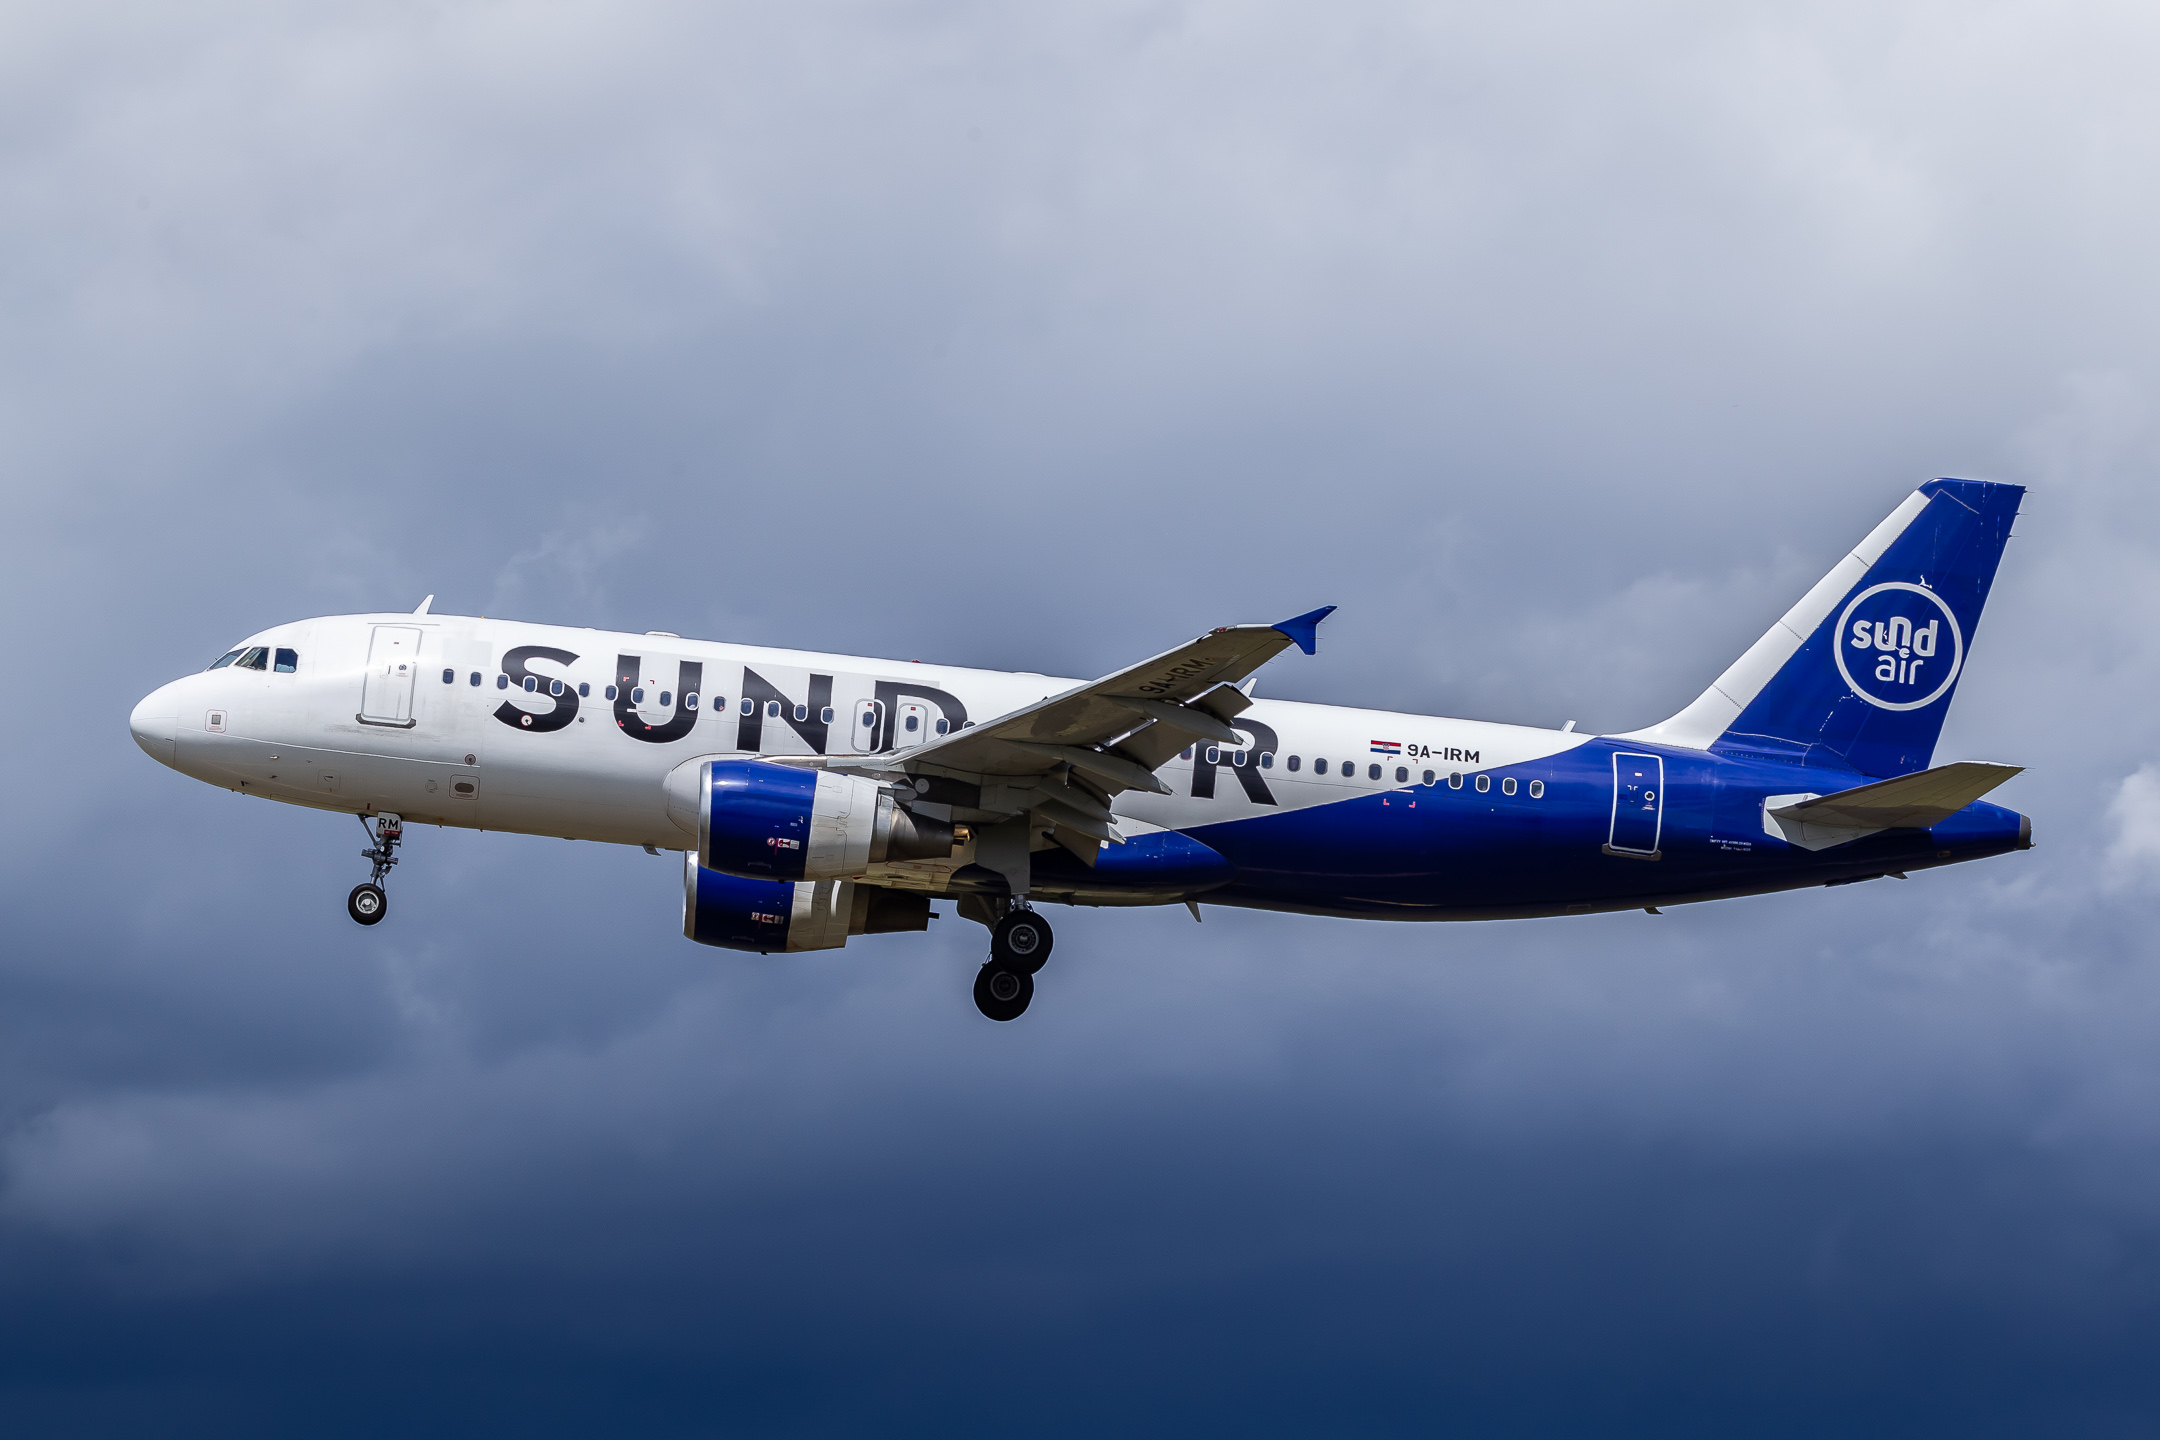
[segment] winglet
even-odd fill
[[[435,597],[433,594],[429,594],[416,608],[412,613],[416,615],[424,615],[430,613],[430,608]]]
[[[1272,627],[1287,636],[1297,644],[1306,655],[1316,654],[1316,633],[1318,624],[1337,609],[1332,604],[1279,623]]]

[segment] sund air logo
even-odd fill
[[[1867,588],[1849,603],[1836,626],[1836,666],[1853,692],[1872,705],[1891,711],[1909,711],[1925,707],[1945,694],[1958,675],[1962,661],[1962,636],[1954,616],[1942,598],[1921,585],[1892,581]]]

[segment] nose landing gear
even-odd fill
[[[378,817],[374,829],[369,831],[366,817],[361,817],[364,831],[369,834],[370,848],[361,852],[362,858],[370,860],[373,866],[371,880],[353,888],[348,897],[348,912],[352,919],[361,925],[373,925],[380,922],[387,914],[387,897],[382,885],[389,872],[398,862],[396,851],[402,839],[402,819],[398,815],[386,814]]]
[[[1034,996],[1034,974],[1042,968],[1051,951],[1053,938],[1049,925],[1040,915],[1017,901],[992,927],[991,956],[978,973],[974,986],[974,1000],[982,1014],[995,1021],[1010,1021],[1023,1014]]]

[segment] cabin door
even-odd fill
[[[418,627],[381,625],[374,627],[360,709],[357,717],[361,723],[411,729],[416,723],[412,712],[422,631]]]
[[[1654,858],[1659,848],[1664,787],[1661,756],[1621,752],[1612,755],[1614,793],[1608,852]]]

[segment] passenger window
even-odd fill
[[[618,692],[616,686],[609,685],[604,688],[603,695],[604,699],[611,702],[615,700]]]
[[[443,683],[447,685],[454,684],[455,680],[455,673],[453,669],[446,668],[442,673]]]
[[[1406,767],[1397,767],[1395,774],[1395,779],[1397,783],[1407,782],[1409,773]]]
[[[536,677],[526,676],[522,683],[522,688],[528,693],[535,693],[538,688],[538,683]]]
[[[683,703],[686,710],[694,711],[698,708],[699,698],[696,692],[687,692],[683,698]],[[663,705],[666,697],[663,693]]]
[[[835,712],[833,707],[827,706],[821,709],[820,716],[820,722],[829,725],[833,723]],[[943,727],[941,723],[940,733],[943,733]]]
[[[914,732],[920,728],[920,717],[914,714],[908,714],[905,718],[904,729],[909,732]]]
[[[1503,779],[1502,784],[1502,794],[1513,797],[1517,790],[1517,782],[1515,777],[1510,776]]]
[[[1317,775],[1326,775],[1328,772],[1328,761],[1324,758],[1316,758],[1314,762],[1314,773]]]
[[[274,666],[275,673],[295,673],[297,669],[297,651],[286,648],[280,648],[275,651]]]
[[[671,703],[671,697],[670,692],[666,690],[659,691],[659,707],[663,709],[668,708]]]
[[[781,707],[779,701],[770,701],[767,706],[767,718],[779,718],[781,714]],[[909,728],[913,728],[912,723]]]
[[[580,682],[577,688],[578,695],[582,698],[590,696],[590,687],[588,682]]]
[[[1248,751],[1243,750],[1239,750],[1233,753],[1232,762],[1234,766],[1241,767],[1246,764]]]
[[[509,681],[506,673],[499,673],[496,682],[496,687],[500,690],[508,688]]]
[[[1286,765],[1287,769],[1293,773],[1297,772],[1301,767],[1301,757],[1294,754],[1287,758]]]
[[[1427,787],[1433,786],[1436,782],[1436,773],[1430,770],[1425,770],[1422,774],[1422,784]]]
[[[936,733],[942,736],[949,733],[950,727],[949,719],[942,717],[935,722],[934,728]],[[830,715],[829,709],[825,714]]]
[[[1381,780],[1382,772],[1381,765],[1375,764],[1368,765],[1368,779],[1375,781]]]
[[[1212,765],[1220,763],[1220,747],[1209,746],[1205,754],[1206,763]]]
[[[226,653],[215,661],[206,669],[213,670],[231,665],[244,653],[240,650],[236,649]]]
[[[1274,756],[1273,752],[1262,752],[1259,757],[1259,766],[1263,769],[1269,769],[1273,768]]]
[[[1490,776],[1486,774],[1480,774],[1476,777],[1475,786],[1476,790],[1480,793],[1488,792],[1490,788]]]
[[[482,683],[482,676],[479,671],[470,672],[469,683],[471,687],[479,687]]]
[[[1534,799],[1543,798],[1545,788],[1543,780],[1532,780],[1529,785],[1529,796]]]
[[[1180,758],[1186,761],[1190,761],[1194,758],[1195,750],[1194,746],[1188,746],[1181,754]]]
[[[267,668],[268,651],[266,647],[249,647],[235,664],[239,668],[262,671]]]
[[[740,703],[740,712],[742,716],[747,717],[754,715],[756,707],[754,701],[748,697],[744,697]]]
[[[1452,772],[1449,777],[1448,782],[1451,789],[1462,789],[1464,776],[1459,772]]]
[[[867,710],[863,713],[860,724],[866,728],[874,727],[876,723],[876,712],[872,710]]]
[[[808,707],[803,704],[796,704],[793,711],[795,721],[799,723],[808,720]]]
[[[564,692],[566,687],[562,681],[558,679],[550,682],[550,695],[560,697]]]
[[[634,705],[642,705],[644,696],[644,693],[641,687],[631,689],[631,700]]]

